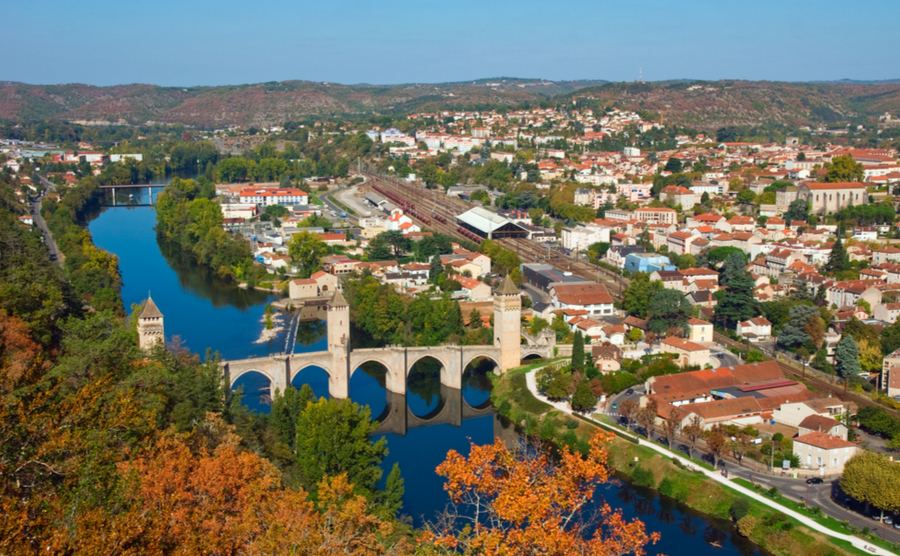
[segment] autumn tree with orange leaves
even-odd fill
[[[445,488],[451,499],[451,505],[441,521],[433,525],[421,540],[431,542],[446,553],[483,554],[506,556],[537,554],[544,556],[569,555],[610,556],[624,554],[644,555],[647,544],[659,541],[658,533],[647,534],[643,523],[637,520],[626,521],[619,510],[614,510],[605,503],[600,504],[597,523],[585,522],[582,511],[592,500],[598,486],[610,480],[611,470],[608,464],[608,447],[613,435],[598,431],[591,439],[587,457],[564,449],[558,462],[551,462],[546,450],[541,448],[510,451],[498,440],[492,445],[480,446],[472,445],[468,459],[452,450],[436,471],[446,479]]]

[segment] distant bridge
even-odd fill
[[[120,206],[153,206],[153,188],[164,189],[167,184],[128,184],[126,185],[103,185],[99,186],[100,189],[111,191],[112,205],[113,207],[118,206],[116,199],[117,190],[122,189],[138,189],[147,188],[149,191],[149,203],[124,203]]]

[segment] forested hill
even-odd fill
[[[537,102],[586,87],[600,85],[602,81],[551,82],[542,80],[497,78],[460,83],[390,85],[386,86],[356,85],[301,81],[291,81],[216,87],[161,87],[140,84],[105,87],[78,84],[58,85],[33,85],[0,81],[0,118],[22,120],[54,118],[75,121],[139,124],[152,121],[202,126],[253,125],[277,124],[311,115],[319,116],[438,109],[443,107],[479,108]]]
[[[478,109],[544,105],[572,105],[570,101],[587,96],[607,104],[663,116],[665,121],[710,130],[729,125],[755,125],[768,122],[798,125],[864,122],[886,111],[900,113],[900,82],[857,83],[853,82],[799,83],[735,81],[702,82],[689,80],[648,83],[610,83],[602,81],[572,81],[556,82],[534,79],[493,78],[459,83],[387,85],[346,85],[319,82],[293,81],[214,87],[163,87],[139,84],[104,87],[77,84],[59,85],[33,85],[0,81],[0,118],[18,121],[56,119],[77,122],[139,124],[150,122],[178,123],[202,127],[243,126],[277,124],[310,116],[351,115],[456,109]]]

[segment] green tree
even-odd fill
[[[394,517],[402,508],[402,499],[405,492],[405,482],[402,477],[398,463],[394,463],[391,471],[386,479],[384,490],[377,494],[377,500],[383,511],[389,516]]]
[[[626,312],[641,318],[647,318],[650,301],[654,295],[664,289],[662,282],[658,281],[651,281],[649,275],[645,273],[638,273],[632,277],[632,281],[623,296],[623,307]]]
[[[730,326],[760,315],[759,303],[753,296],[755,282],[749,272],[741,268],[727,282],[727,293],[716,308],[716,316],[724,318]]]
[[[846,463],[840,481],[841,489],[856,500],[871,504],[882,511],[895,511],[900,509],[900,467],[893,463],[884,455],[868,450],[861,450]]]
[[[585,351],[584,340],[582,332],[579,330],[575,332],[572,350],[572,356],[571,365],[574,370],[584,370],[585,356]]]
[[[280,442],[292,450],[294,449],[297,435],[296,425],[307,404],[316,400],[312,390],[308,384],[304,384],[299,391],[292,387],[288,387],[284,392],[276,391],[272,401],[269,417],[269,423]]]
[[[752,190],[748,189],[744,189],[738,193],[737,198],[739,202],[744,203],[753,203],[756,199],[756,194]]]
[[[404,252],[410,250],[411,246],[411,241],[398,230],[390,230],[379,234],[376,237],[382,236],[386,243],[392,247],[394,257],[398,258],[402,256]]]
[[[704,192],[701,196],[700,203],[703,205],[708,207],[710,202],[710,197],[708,192]]]
[[[793,221],[806,221],[809,208],[808,203],[803,199],[797,199],[791,203],[788,210],[784,215],[784,219],[788,224]]]
[[[839,374],[846,378],[858,376],[861,372],[859,360],[859,353],[857,345],[855,341],[851,335],[845,335],[838,344],[835,351],[835,367]]]
[[[720,284],[729,288],[731,287],[731,281],[739,277],[749,276],[745,268],[747,263],[746,257],[743,252],[733,252],[726,258],[722,267],[719,279]]]
[[[834,157],[828,170],[825,181],[833,183],[842,182],[860,182],[864,181],[864,168],[862,164],[855,161],[851,155],[843,155]]]
[[[365,250],[367,260],[368,259],[374,261],[387,260],[391,259],[393,255],[391,246],[385,237],[382,237],[382,234],[379,234],[370,240]]]
[[[354,485],[355,492],[372,500],[377,490],[377,485],[382,476],[381,462],[388,453],[385,437],[373,442],[370,437],[379,425],[373,421],[368,406],[361,407],[348,399],[323,399],[308,404],[301,414],[296,426],[297,434],[296,447],[298,467],[304,475],[306,486],[311,492],[325,476],[333,476],[346,473],[348,481]]]
[[[443,266],[441,260],[440,254],[435,254],[431,260],[430,264],[429,275],[429,281],[432,283],[437,284],[438,278],[443,271]]]
[[[572,409],[577,412],[587,412],[591,410],[596,406],[597,398],[588,382],[581,382],[576,388],[571,401]]]
[[[566,398],[569,396],[568,391],[571,381],[571,375],[564,372],[559,372],[550,381],[545,391],[545,395],[552,400],[561,400]]]
[[[667,162],[663,170],[675,174],[680,173],[683,168],[683,164],[681,160],[677,158],[671,157]]]
[[[840,235],[838,235],[830,253],[829,258],[824,267],[826,271],[835,273],[844,271],[849,268],[849,257],[844,247]]]
[[[686,334],[688,330],[688,322],[691,312],[691,305],[682,293],[672,289],[664,289],[654,294],[650,301],[647,313],[649,317],[648,328],[656,334],[666,334],[670,328],[681,328]]]
[[[792,306],[788,311],[789,317],[789,321],[783,327],[778,337],[778,344],[787,347],[792,347],[799,346],[810,341],[810,336],[806,333],[806,328],[809,321],[814,318],[818,319],[821,318],[818,308],[814,306],[805,304]]]
[[[295,266],[299,266],[299,274],[301,278],[308,278],[314,273],[321,269],[321,260],[328,254],[328,247],[319,235],[308,231],[303,231],[292,235],[288,243],[288,251],[293,261]]]

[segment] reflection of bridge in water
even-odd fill
[[[375,419],[380,422],[375,434],[394,434],[404,437],[409,429],[445,424],[459,427],[464,420],[487,416],[496,414],[489,399],[482,404],[474,407],[468,404],[465,400],[460,389],[452,388],[442,384],[440,391],[440,398],[436,407],[426,415],[420,416],[415,414],[409,407],[406,394],[397,393],[386,390],[387,399],[384,411]]]

